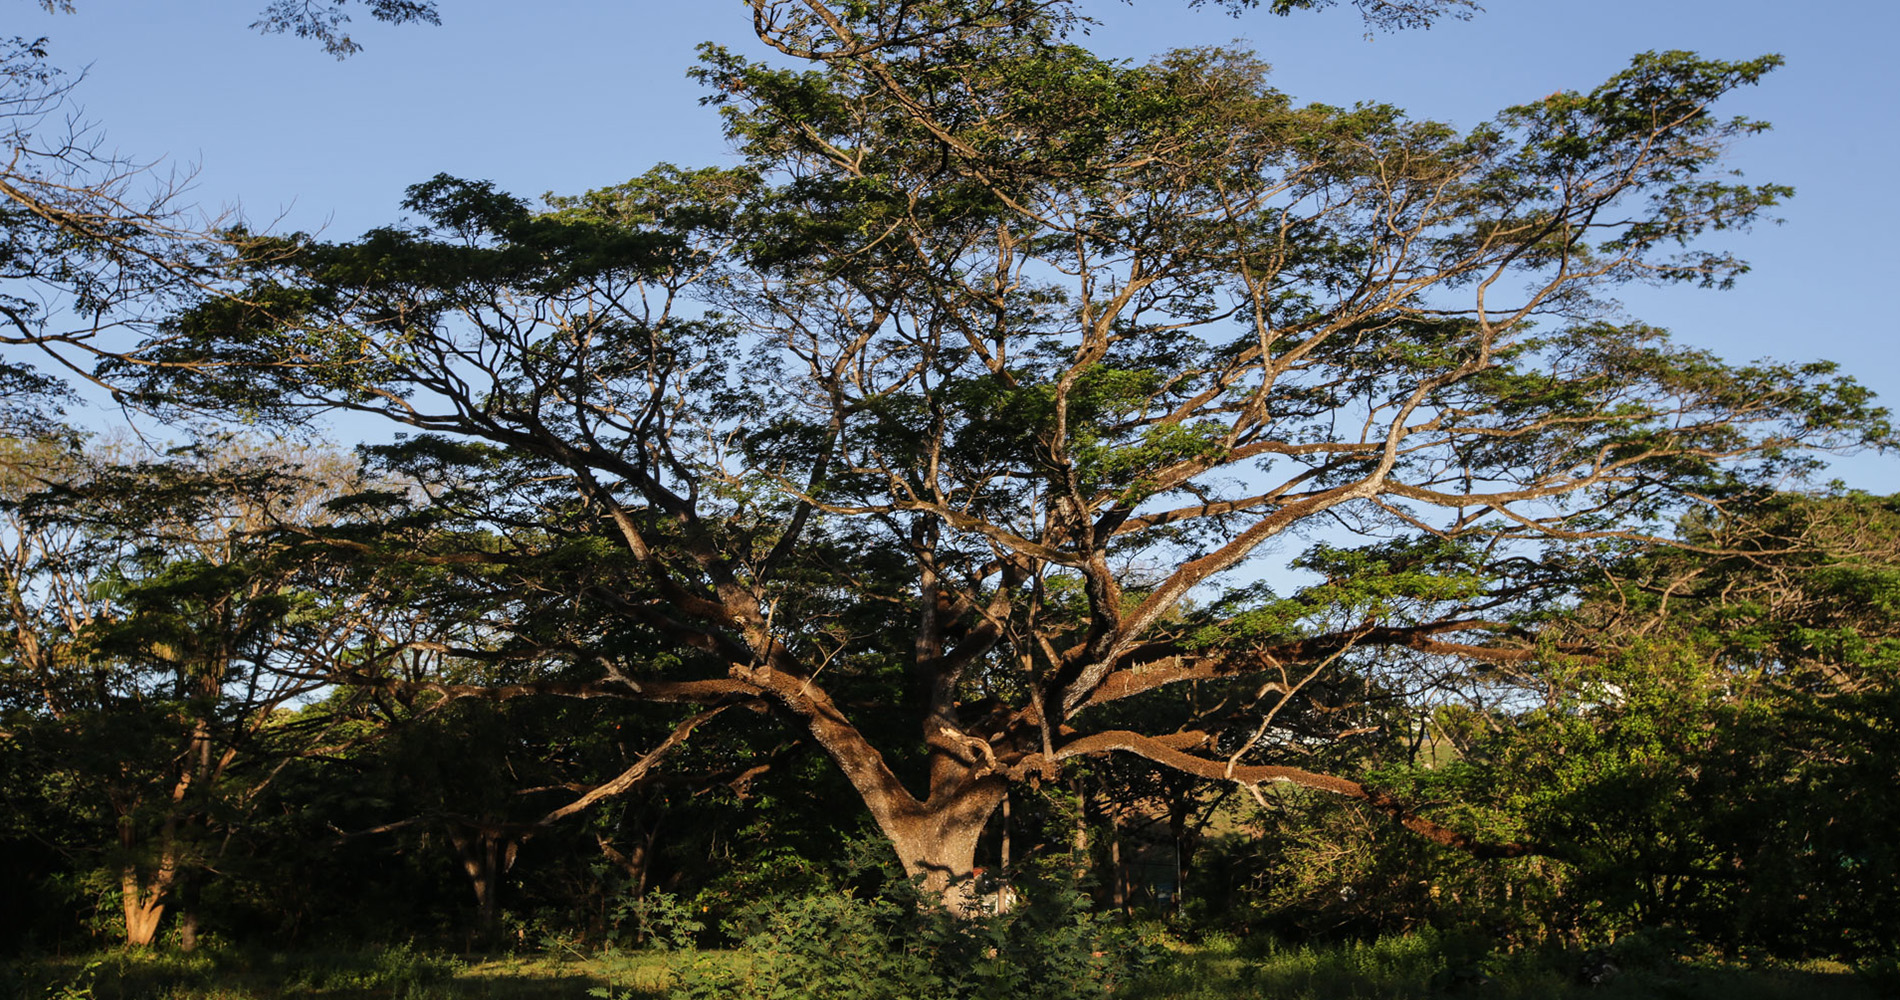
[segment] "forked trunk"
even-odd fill
[[[143,884],[135,870],[129,867],[122,871],[122,898],[127,946],[145,948],[155,944],[158,928],[164,915],[168,899],[169,880],[155,880],[153,884]]]
[[[501,823],[468,823],[450,822],[447,831],[451,843],[456,849],[464,871],[469,878],[476,900],[477,928],[484,939],[493,940],[500,927],[499,895],[503,879],[514,864],[518,850],[525,839],[520,830]]]
[[[651,827],[646,829],[625,853],[617,849],[608,837],[596,833],[596,839],[603,856],[626,873],[631,883],[631,894],[635,897],[643,897],[646,891],[661,824],[657,822]]]
[[[1002,801],[1004,788],[1000,782],[978,786],[944,803],[926,803],[888,815],[874,814],[909,876],[920,879],[924,889],[957,913],[975,913],[984,906],[973,881],[977,845],[990,817]]]
[[[155,943],[159,926],[172,899],[180,869],[180,857],[170,829],[161,832],[161,842],[166,845],[160,853],[156,868],[142,873],[137,865],[127,864],[121,868],[121,892],[127,945],[133,947],[149,947]],[[136,844],[130,824],[124,824],[120,832],[121,845],[129,850]]]
[[[774,691],[804,714],[813,737],[850,780],[909,875],[956,912],[972,912],[978,901],[972,881],[977,845],[987,823],[1007,793],[1008,779],[996,772],[994,749],[979,739],[962,735],[952,715],[931,716],[925,738],[931,749],[929,796],[919,801],[887,765],[881,753],[846,719],[829,698],[810,684],[766,668],[747,670],[736,667],[734,675]],[[932,698],[950,706],[954,686],[939,675]]]

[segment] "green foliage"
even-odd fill
[[[93,1000],[95,983],[98,970],[105,964],[103,960],[96,959],[85,964],[69,981],[49,985],[45,991],[46,1000]]]
[[[284,991],[291,994],[365,990],[388,991],[398,999],[426,995],[452,978],[462,965],[457,961],[419,949],[406,942],[384,947],[370,952],[332,956],[327,960],[293,967],[282,983]]]
[[[352,3],[360,3],[374,19],[395,24],[411,23],[440,24],[440,16],[433,0],[332,0],[328,3],[299,0],[272,0],[250,27],[265,33],[285,33],[317,41],[327,53],[341,60],[360,51],[362,46],[351,38],[344,27],[351,20],[347,12]]]
[[[1691,649],[1648,644],[1613,662],[1569,675],[1570,694],[1554,705],[1509,717],[1447,710],[1437,720],[1458,758],[1388,770],[1374,780],[1412,801],[1437,803],[1434,816],[1493,841],[1530,842],[1544,856],[1483,863],[1398,837],[1349,808],[1326,804],[1262,821],[1270,836],[1255,848],[1273,859],[1256,877],[1268,891],[1252,910],[1256,918],[1317,930],[1475,924],[1518,942],[1575,939],[1603,942],[1642,928],[1671,927],[1695,946],[1739,953],[1860,960],[1885,953],[1895,932],[1899,862],[1887,833],[1900,819],[1887,798],[1873,792],[1897,751],[1894,692],[1889,687],[1815,698],[1770,686],[1739,690],[1749,679],[1711,670]]]
[[[1723,176],[1726,148],[1767,126],[1713,108],[1780,64],[1647,52],[1600,86],[1509,108],[1471,130],[1408,117],[1392,105],[1296,105],[1249,52],[1190,48],[1135,66],[1070,44],[1064,4],[977,2],[755,6],[763,40],[805,64],[787,70],[708,46],[699,73],[745,162],[734,170],[657,167],[621,185],[536,206],[489,183],[440,175],[408,189],[409,220],[342,241],[229,233],[228,294],[198,296],[98,377],[154,409],[296,423],[325,410],[377,415],[420,435],[368,452],[389,480],[323,507],[337,521],[247,529],[243,540],[299,539],[218,560],[145,545],[74,590],[115,602],[101,626],[59,631],[77,684],[112,674],[94,701],[48,720],[22,681],[7,707],[52,748],[31,798],[48,811],[90,781],[115,793],[65,826],[127,833],[94,872],[154,873],[154,900],[234,846],[300,873],[300,887],[251,897],[285,926],[352,905],[324,869],[406,873],[372,919],[453,925],[445,836],[480,893],[479,933],[495,931],[506,891],[544,939],[570,947],[622,933],[685,952],[714,920],[745,944],[744,962],[689,962],[678,989],[689,996],[1082,997],[1125,982],[1140,953],[1058,879],[1026,886],[1024,909],[965,919],[902,893],[839,894],[824,865],[841,800],[869,804],[914,870],[961,873],[1007,783],[1086,777],[1074,756],[1126,751],[1248,783],[1260,757],[1370,772],[1375,806],[1558,858],[1481,867],[1289,793],[1268,804],[1262,842],[1231,850],[1259,897],[1229,904],[1239,918],[1347,936],[1478,921],[1528,941],[1678,922],[1719,947],[1755,946],[1774,912],[1797,915],[1787,952],[1863,955],[1894,934],[1892,808],[1867,792],[1894,755],[1891,636],[1867,625],[1893,604],[1883,572],[1824,565],[1831,616],[1795,612],[1809,600],[1709,601],[1689,628],[1663,611],[1686,578],[1746,575],[1613,548],[1575,554],[1573,540],[1655,534],[1711,502],[1738,502],[1813,466],[1801,449],[1891,443],[1892,427],[1864,389],[1826,365],[1728,365],[1642,324],[1597,321],[1620,284],[1647,279],[1727,286],[1746,266],[1703,238],[1765,220],[1789,190]],[[622,769],[690,704],[736,710],[675,760],[715,805],[644,784],[557,836],[550,810]],[[1359,543],[1315,546],[1293,566],[1319,579],[1283,598],[1240,569],[1276,537],[1336,522]],[[356,686],[322,707],[353,724],[324,769],[283,763],[323,713],[279,708],[336,680]],[[1339,957],[1330,977],[1431,988],[1415,943]],[[262,800],[304,841],[378,830],[399,850],[273,848],[241,820]],[[322,601],[362,594],[375,623],[356,646],[321,630]],[[1368,18],[1406,26],[1469,6],[1456,0],[1365,0]],[[1163,797],[1178,829],[1191,792],[1141,774],[1117,806]],[[143,468],[142,506],[190,522],[174,483]],[[1504,692],[1503,701],[1409,717],[1445,691]],[[522,884],[544,850],[570,885],[531,899]],[[238,707],[229,692],[269,676],[310,685]],[[129,758],[235,764],[126,777]],[[1579,588],[1592,558],[1641,581]],[[1401,758],[1395,725],[1415,721],[1430,752]],[[377,0],[372,12],[426,21],[432,6]],[[324,650],[316,662],[266,669],[286,649]],[[1789,820],[1826,800],[1833,829]],[[588,840],[627,874],[601,880]],[[364,989],[421,981],[394,967]],[[110,549],[141,528],[111,519]],[[1272,0],[1279,15],[1329,0]]]
[[[1620,943],[1607,954],[1620,970],[1601,986],[1582,986],[1574,980],[1586,957],[1575,951],[1555,948],[1489,954],[1454,936],[1430,933],[1335,945],[1295,945],[1272,941],[1215,939],[1193,946],[1174,944],[1146,972],[1108,992],[1087,993],[1091,1000],[1109,995],[1136,1000],[1228,1000],[1235,997],[1267,997],[1290,1000],[1391,1000],[1466,995],[1507,1000],[1578,997],[1756,1000],[1869,1000],[1889,996],[1890,968],[1872,962],[1855,976],[1840,966],[1731,965],[1658,953],[1639,940]],[[452,979],[434,973],[369,980],[345,971],[375,965],[375,953],[234,952],[184,959],[174,955],[89,954],[62,959],[42,957],[0,966],[0,1000],[45,1000],[89,996],[94,1000],[361,1000],[367,996],[412,1000],[475,995],[500,1000],[551,1000],[585,994],[615,1000],[655,1000],[668,994],[667,980],[691,962],[723,963],[736,972],[746,967],[746,956],[736,952],[605,955],[556,967],[508,960],[459,967]],[[335,982],[334,988],[311,988],[315,981]]]
[[[1368,25],[1390,30],[1429,27],[1439,17],[1467,19],[1480,9],[1475,0],[1353,0],[1353,6],[1358,9]],[[1324,9],[1336,5],[1337,0],[1268,0],[1267,9],[1275,15],[1287,16],[1297,11]],[[1244,8],[1257,8],[1262,0],[1189,0],[1190,7],[1216,2],[1237,14]]]
[[[612,909],[610,915],[616,927],[629,926],[635,941],[648,948],[659,951],[687,950],[693,948],[706,926],[690,903],[671,893],[652,892],[637,896],[624,896]]]
[[[1024,886],[1025,903],[1004,914],[958,915],[940,907],[926,906],[899,881],[884,895],[864,897],[834,892],[763,903],[743,910],[728,927],[743,960],[735,964],[704,956],[678,967],[671,996],[693,1000],[752,998],[759,1000],[989,1000],[1092,1000],[1126,982],[1154,957],[1153,947],[1089,909],[1086,899],[1057,879]]]

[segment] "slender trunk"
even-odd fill
[[[1177,793],[1173,799],[1170,809],[1169,823],[1175,849],[1175,894],[1174,905],[1178,909],[1184,896],[1187,872],[1192,863],[1193,854],[1198,844],[1198,831],[1190,828],[1188,822],[1192,809],[1192,800],[1184,793]]]
[[[596,839],[603,856],[627,874],[631,882],[632,895],[637,898],[644,895],[649,881],[651,860],[654,855],[663,819],[640,834],[640,838],[624,853],[617,849],[608,837],[596,834]]]
[[[999,846],[999,869],[1006,875],[1010,871],[1012,851],[1011,801],[1006,789],[1001,805],[1001,832]]]
[[[1082,778],[1078,777],[1072,781],[1071,785],[1075,798],[1075,809],[1072,833],[1072,858],[1077,882],[1082,882],[1086,880],[1090,866],[1087,821],[1087,792]]]
[[[648,884],[651,862],[656,850],[657,840],[665,820],[665,814],[661,813],[655,820],[652,826],[646,830],[643,839],[636,845],[637,857],[628,870],[635,876],[633,890],[636,897],[643,897]]]
[[[199,934],[199,905],[203,876],[199,871],[183,873],[178,881],[176,922],[178,926],[180,951],[191,952],[197,947]]]
[[[481,869],[475,880],[475,887],[478,899],[478,923],[485,934],[494,931],[498,922],[498,885],[500,877],[497,840],[483,836],[481,847]]]

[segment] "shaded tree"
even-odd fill
[[[195,944],[199,883],[256,797],[290,756],[322,742],[323,725],[283,726],[277,712],[321,686],[362,637],[364,595],[320,593],[274,535],[282,523],[322,519],[322,500],[349,487],[354,468],[334,456],[217,442],[215,457],[200,450],[143,462],[102,447],[84,451],[73,441],[9,442],[3,578],[8,610],[5,670],[9,750],[40,773],[42,789],[90,838],[56,845],[79,862],[103,865],[117,886],[128,944],[150,945],[167,910],[180,909],[181,942]]]
[[[1679,547],[1657,550],[1610,545],[1573,565],[1571,597],[1557,602],[1544,631],[1589,637],[1586,652],[1548,656],[1536,672],[1491,675],[1424,715],[1424,753],[1389,747],[1381,754],[1382,784],[1464,828],[1537,843],[1544,857],[1490,867],[1397,841],[1349,810],[1277,798],[1259,821],[1268,836],[1258,845],[1225,844],[1223,856],[1263,890],[1255,901],[1234,901],[1233,917],[1369,930],[1420,925],[1502,927],[1514,935],[1590,941],[1657,926],[1724,950],[1861,960],[1882,953],[1891,935],[1895,858],[1886,833],[1896,821],[1882,788],[1895,753],[1894,506],[1890,497],[1782,493],[1691,516],[1678,528]]]

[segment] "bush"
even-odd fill
[[[682,1000],[1053,1000],[1095,1000],[1127,980],[1156,955],[1157,949],[1088,909],[1086,898],[1059,880],[1039,880],[1017,887],[1025,902],[1005,914],[963,917],[924,902],[910,883],[893,882],[883,894],[861,898],[841,891],[793,899],[765,901],[745,908],[729,923],[729,932],[739,940],[737,962],[699,954],[679,966],[671,995]]]
[[[419,950],[408,943],[399,943],[369,952],[332,955],[322,958],[306,957],[285,977],[284,993],[346,991],[385,990],[397,997],[425,994],[451,980],[461,967],[460,962]]]

